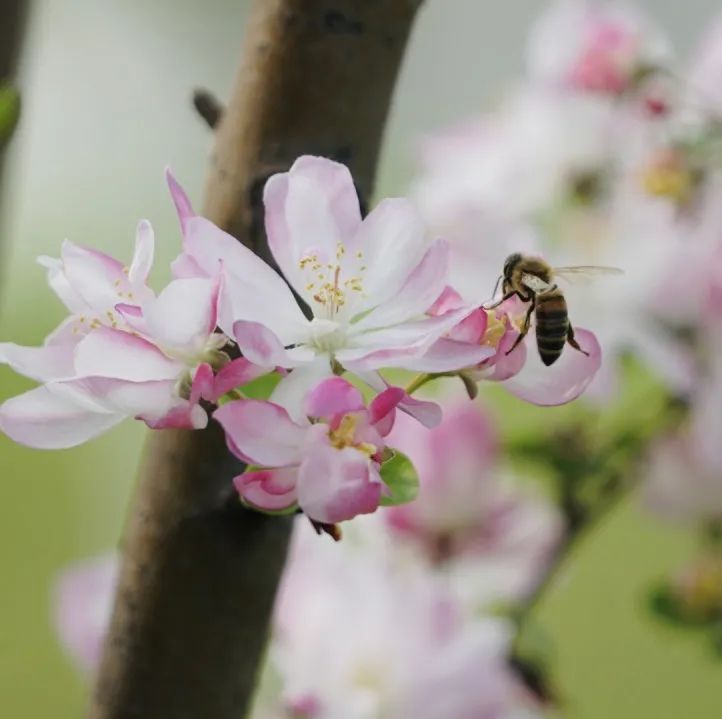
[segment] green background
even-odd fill
[[[39,254],[57,255],[62,238],[104,248],[125,259],[130,256],[136,220],[148,216],[156,228],[159,251],[157,282],[168,276],[163,266],[179,247],[175,218],[162,181],[163,166],[170,164],[195,199],[199,198],[211,137],[189,108],[190,89],[200,84],[224,95],[233,77],[248,4],[229,0],[132,2],[46,0],[35,5],[23,65],[24,113],[4,179],[0,338],[36,345],[63,315],[33,259]],[[655,522],[632,497],[583,541],[540,608],[538,621],[555,642],[557,674],[568,716],[586,719],[708,717],[722,711],[722,666],[698,635],[657,623],[646,610],[646,591],[658,578],[681,563],[694,548],[690,534]],[[82,448],[52,453],[28,450],[0,438],[0,717],[80,717],[87,685],[57,645],[52,626],[52,585],[59,571],[67,564],[118,544],[145,430],[130,422]],[[412,168],[414,137],[459,117],[488,101],[521,67],[524,29],[540,6],[531,0],[505,3],[503,9],[470,0],[429,0],[412,43],[389,129],[380,180],[380,194],[401,194]],[[714,7],[714,2],[670,2],[647,3],[685,49]],[[0,366],[0,400],[32,385]],[[503,400],[511,412],[518,410],[515,400]]]

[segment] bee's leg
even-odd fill
[[[536,305],[536,300],[535,296],[532,296],[529,307],[526,314],[525,319],[519,334],[512,346],[504,355],[509,355],[521,343],[528,333],[530,327],[531,317]]]
[[[576,340],[573,327],[569,322],[566,339],[568,343],[575,349],[581,352],[587,356],[590,356],[588,352],[582,349]]]
[[[490,305],[482,305],[482,308],[487,310],[494,309],[512,297],[517,296],[524,302],[529,301],[529,298],[523,296],[520,292],[516,290],[512,290],[503,295],[500,300]]]

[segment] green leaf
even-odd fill
[[[4,146],[9,140],[17,124],[20,113],[20,96],[18,91],[14,88],[8,85],[0,86],[0,147]]]
[[[381,465],[380,475],[383,481],[391,491],[391,496],[382,495],[380,503],[383,506],[393,506],[407,503],[412,501],[417,497],[419,482],[418,475],[410,459],[402,453],[395,450],[393,456]]]

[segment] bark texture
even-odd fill
[[[18,59],[24,34],[26,16],[29,3],[25,0],[1,0],[0,5],[0,84],[14,78],[17,68]]]
[[[203,432],[164,431],[152,433],[147,446],[124,543],[120,582],[90,714],[93,719],[241,719],[248,710],[266,641],[274,596],[284,562],[292,522],[242,510],[229,481],[240,465],[227,453],[220,430],[213,425]],[[235,88],[219,123],[205,195],[204,215],[268,259],[262,220],[262,187],[269,174],[287,169],[298,155],[311,152],[339,159],[350,166],[363,199],[371,192],[383,128],[411,25],[420,0],[257,0],[245,43],[244,58]]]

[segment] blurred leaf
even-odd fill
[[[682,627],[696,628],[711,624],[714,620],[710,616],[694,612],[684,606],[674,594],[669,586],[662,584],[652,591],[649,596],[649,606],[653,614],[664,621]]]
[[[417,473],[410,459],[402,453],[395,450],[393,457],[382,464],[380,472],[382,480],[391,491],[391,496],[382,495],[380,503],[383,506],[391,506],[403,504],[413,501],[417,497],[419,481]]]
[[[0,148],[2,148],[10,139],[17,124],[20,114],[20,93],[14,88],[8,85],[4,85],[0,87]]]

